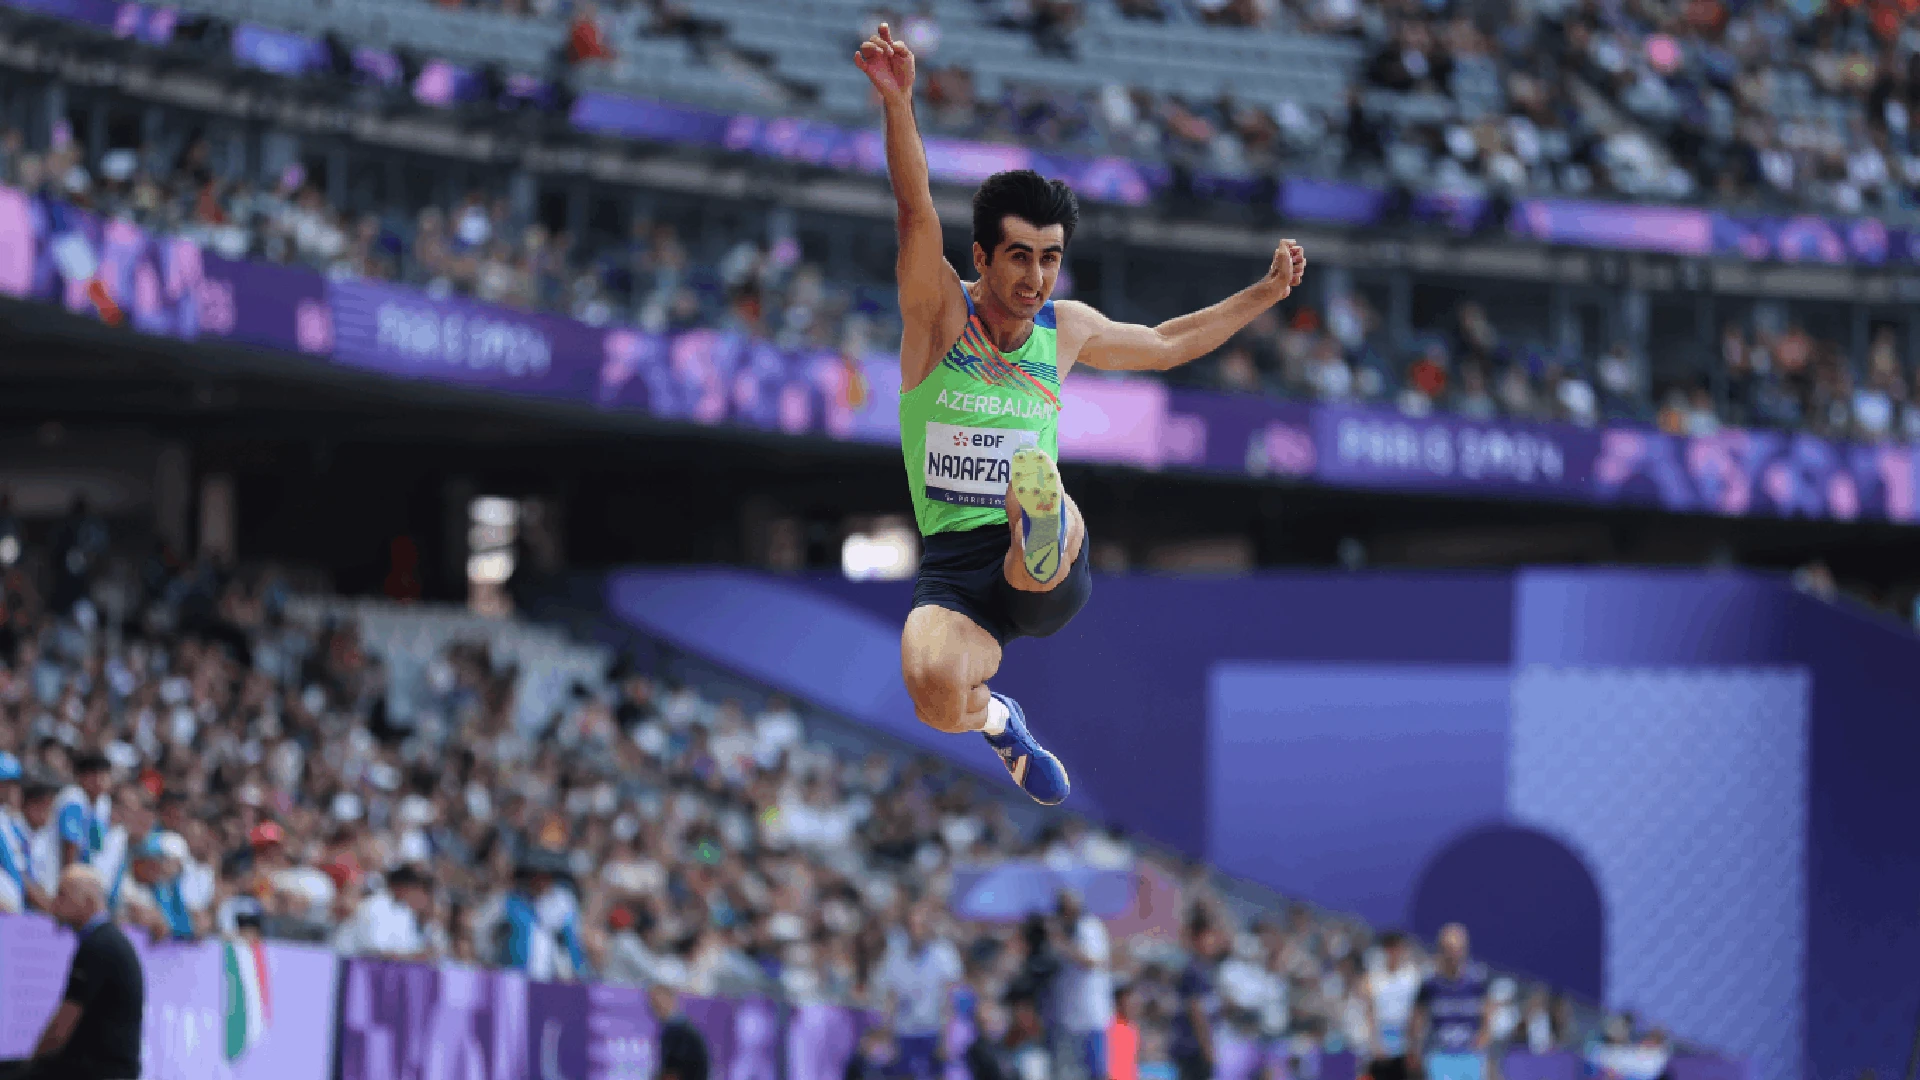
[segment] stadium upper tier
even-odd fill
[[[1906,215],[1920,183],[1913,114],[1920,100],[1916,35],[1885,15],[1891,0],[1808,12],[1783,3],[1748,4],[1736,13],[1711,0],[1672,13],[1577,3],[1546,5],[1501,21],[1433,5],[1413,12],[1382,5],[1319,3],[1262,15],[1257,5],[1200,5],[1200,17],[1177,5],[1147,2],[952,3],[901,14],[858,0],[706,0],[688,11],[662,3],[602,13],[543,3],[536,18],[496,10],[363,0],[187,0],[184,10],[384,46],[544,72],[563,56],[571,20],[595,22],[614,56],[577,69],[579,87],[858,122],[873,119],[873,99],[849,52],[869,23],[891,17],[921,54],[923,119],[932,131],[1025,142],[1044,148],[1122,154],[1238,176],[1340,174],[1471,195],[1585,194]],[[1204,25],[1242,7],[1260,26]],[[1159,20],[1124,16],[1121,9],[1159,12]]]

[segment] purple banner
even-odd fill
[[[1305,404],[1249,395],[1226,395],[1182,389],[1171,394],[1167,464],[1207,470],[1289,480],[1311,480],[1318,468],[1318,453],[1313,434],[1313,409]]]
[[[0,293],[44,300],[99,319],[103,294],[140,330],[180,338],[212,337],[316,356],[379,374],[523,394],[675,421],[885,444],[898,439],[898,367],[891,354],[850,358],[829,350],[791,351],[739,334],[704,329],[662,336],[625,328],[597,329],[563,317],[511,310],[380,283],[327,281],[309,270],[221,259],[182,239],[156,238],[135,227],[0,187]],[[1670,436],[1639,427],[1588,428],[1436,415],[1413,418],[1385,408],[1288,402],[1265,397],[1169,389],[1157,380],[1083,375],[1063,387],[1060,442],[1066,460],[1154,469],[1172,467],[1337,486],[1497,497],[1540,497],[1729,515],[1920,522],[1920,446],[1845,444],[1804,434],[1733,430],[1702,437]]]
[[[326,46],[318,39],[290,31],[280,30],[249,23],[236,25],[232,33],[231,46],[235,60],[259,69],[283,75],[295,76],[322,69],[327,63]]]
[[[5,0],[5,5],[15,9],[69,20],[99,27],[114,27],[118,18],[121,5],[113,0]]]
[[[637,989],[594,984],[586,990],[586,1069],[584,1076],[589,1080],[649,1080],[657,1071],[658,1025],[647,1004],[645,993]],[[842,1068],[847,1057],[838,1058]]]
[[[142,1075],[149,1080],[327,1080],[331,1073],[337,958],[326,949],[273,942],[262,944],[257,958],[250,943],[215,941],[186,944],[149,945],[143,933],[129,933],[142,964],[146,992],[142,1037]],[[74,946],[74,935],[42,917],[0,916],[0,1059],[27,1056],[61,994]],[[247,1031],[239,1046],[229,1046],[231,992],[227,950],[261,970],[262,1027]]]
[[[962,920],[988,922],[1014,922],[1030,914],[1053,912],[1061,891],[1070,890],[1081,896],[1088,913],[1107,919],[1128,912],[1135,899],[1135,879],[1132,870],[1083,867],[1057,868],[1035,860],[1014,860],[988,866],[962,866],[954,868],[949,903],[951,911]]]
[[[790,1010],[786,1038],[786,1080],[843,1080],[846,1067],[869,1020],[868,1015],[855,1009],[823,1004],[804,1004]]]
[[[529,1016],[527,982],[516,974],[461,968],[349,960],[343,967],[338,1050],[341,1080],[520,1080],[526,1076]]]
[[[0,0],[0,5],[109,30],[117,37],[133,38],[153,44],[164,44],[171,40],[177,17],[177,9],[113,0]]]
[[[1558,1052],[1539,1054],[1527,1052],[1511,1052],[1503,1056],[1500,1062],[1501,1080],[1582,1080],[1585,1073],[1585,1066],[1579,1055],[1571,1052]]]
[[[333,317],[326,280],[305,269],[227,259],[202,251],[197,287],[197,333],[202,336],[223,338],[242,343],[320,356],[333,353]]]
[[[1920,519],[1915,507],[1916,474],[1920,474],[1920,447],[1842,444],[1799,433],[1731,430],[1708,436],[1684,437],[1637,429],[1611,429],[1602,434],[1592,494],[1595,501],[1627,503],[1726,516],[1767,516],[1910,522]]]
[[[338,363],[382,374],[585,402],[593,397],[603,333],[573,320],[541,314],[518,312],[460,299],[434,299],[419,291],[374,282],[334,282],[329,288],[333,317],[333,358]]]
[[[1440,492],[1487,493],[1519,492],[1579,498],[1586,489],[1598,448],[1594,432],[1570,426],[1483,422],[1438,415],[1416,418],[1385,411],[1326,405],[1314,411],[1313,428],[1317,462],[1315,478],[1335,485]]]
[[[344,966],[339,1042],[340,1080],[530,1080],[558,1076],[611,1080],[651,1077],[656,1070],[658,1024],[642,991],[602,985],[530,983],[516,973],[351,960]],[[706,1039],[713,1080],[839,1080],[865,1020],[857,1010],[815,1004],[790,1010],[770,1001],[684,997],[681,1002],[687,1018]]]
[[[104,309],[88,288],[94,283],[134,327],[145,332],[181,338],[216,337],[275,349],[323,355],[332,351],[326,280],[307,270],[220,258],[184,239],[156,237],[125,220],[107,220],[71,207],[0,187],[0,293],[58,303],[70,311],[101,319]]]
[[[781,1008],[775,1003],[764,999],[727,999],[686,997],[681,1000],[688,1021],[704,1036],[709,1052],[710,1076],[715,1080],[781,1080],[780,1055],[783,1049]]]
[[[1508,227],[1516,234],[1549,243],[1703,256],[1713,253],[1713,214],[1699,209],[1651,206],[1621,206],[1575,200],[1526,200],[1515,207]]]
[[[591,91],[576,99],[570,117],[575,126],[585,130],[656,141],[709,146],[804,164],[884,174],[884,149],[879,131],[845,128],[821,122],[727,113]],[[1031,168],[1069,182],[1084,199],[1127,205],[1144,205],[1170,181],[1167,168],[1113,157],[1092,159],[1049,154],[1021,146],[932,137],[925,142],[929,171],[934,180],[971,185],[1000,170]]]

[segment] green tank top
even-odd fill
[[[928,536],[1006,523],[1004,504],[1012,456],[1017,450],[1036,446],[1058,460],[1059,378],[1054,304],[1049,300],[1035,316],[1032,332],[1019,349],[1003,355],[991,344],[967,294],[968,323],[960,338],[919,385],[900,394],[900,423],[902,447],[919,531]]]

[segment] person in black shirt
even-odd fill
[[[62,873],[52,906],[54,916],[79,936],[63,998],[37,1042],[32,1058],[0,1074],[9,1080],[137,1080],[141,1070],[141,1031],[144,991],[143,973],[130,941],[106,916],[105,891],[99,873],[88,866],[70,866]]]
[[[688,1020],[679,1006],[678,995],[672,988],[662,984],[656,984],[649,989],[649,1004],[656,1020],[660,1026],[658,1080],[708,1080],[709,1056],[704,1037]]]
[[[1189,917],[1187,932],[1188,963],[1177,981],[1178,1008],[1173,1017],[1170,1050],[1180,1080],[1211,1080],[1215,1069],[1214,1028],[1220,1007],[1215,985],[1216,973],[1228,950],[1226,935],[1205,910],[1195,910]]]

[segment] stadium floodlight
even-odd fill
[[[916,539],[912,531],[900,526],[887,526],[868,532],[855,532],[848,535],[842,546],[842,567],[844,575],[851,580],[902,580],[913,576],[918,556]]]

